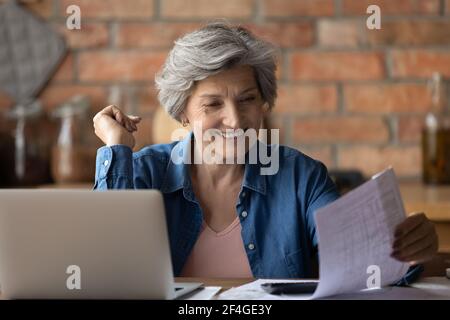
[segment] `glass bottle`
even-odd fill
[[[21,187],[33,186],[50,182],[49,153],[49,139],[44,126],[44,116],[40,101],[36,100],[31,102],[22,103],[13,108],[7,115],[8,120],[12,123],[12,130],[11,135],[14,141],[13,154],[14,163],[12,173],[13,177],[12,186]]]
[[[422,132],[422,142],[423,182],[427,184],[450,184],[450,115],[448,103],[449,101],[448,96],[449,92],[448,87],[449,83],[442,80],[440,74],[434,73],[430,82],[429,86],[431,93],[431,110],[427,113],[424,126]]]
[[[87,140],[86,132],[90,132],[90,128],[86,126],[92,122],[88,120],[88,113],[90,105],[88,98],[82,95],[78,95],[62,105],[52,113],[52,116],[60,120],[60,126],[56,144],[52,148],[51,170],[53,178],[56,183],[68,183],[91,182],[94,180],[95,170],[95,150],[92,148]]]
[[[15,146],[14,139],[12,135],[9,121],[7,121],[6,114],[0,113],[1,118],[0,119],[0,188],[5,188],[12,187],[14,183],[14,177],[15,159],[14,161]]]

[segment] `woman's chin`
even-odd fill
[[[247,151],[248,150],[244,150],[244,152],[235,150],[233,151],[227,152],[225,151],[217,154],[216,158],[222,160],[222,163],[227,164],[243,164],[245,161],[245,155]]]

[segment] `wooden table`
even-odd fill
[[[211,278],[196,278],[180,277],[176,277],[174,282],[198,282],[202,283],[206,286],[218,286],[222,287],[220,291],[219,290],[219,294],[229,289],[246,284],[256,280],[255,278],[231,278],[227,279]]]
[[[400,188],[405,206],[405,210],[409,213],[418,212],[424,212],[429,219],[434,222],[439,238],[439,251],[442,252],[450,253],[450,186],[428,186],[418,182],[412,183],[401,183]]]

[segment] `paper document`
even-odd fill
[[[395,227],[406,218],[402,200],[393,169],[387,169],[359,187],[330,204],[317,210],[315,214],[316,229],[319,245],[320,282],[312,298],[320,298],[345,293],[355,292],[372,287],[374,283],[383,286],[391,284],[400,279],[408,270],[409,264],[400,262],[390,257],[394,236]]]
[[[224,292],[219,295],[218,300],[291,300],[309,300],[313,294],[291,294],[287,295],[283,294],[279,295],[270,294],[263,290],[261,286],[264,283],[276,283],[283,282],[281,283],[294,282],[302,282],[302,280],[282,279],[259,279],[252,282],[238,287],[232,288]],[[309,280],[303,280],[306,281],[311,281]]]
[[[322,298],[322,299],[355,300],[446,300],[450,300],[450,280],[444,277],[437,277],[435,278],[423,278],[412,285],[412,287],[387,287],[379,289],[366,290],[329,297]],[[280,282],[299,282],[299,280],[277,279],[260,279],[242,286],[230,289],[219,295],[218,300],[310,300],[313,294],[287,294],[275,295],[267,293],[262,289],[261,284],[269,282],[271,283]]]

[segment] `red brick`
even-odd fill
[[[45,19],[50,18],[53,14],[53,0],[40,0],[38,1],[20,1],[20,5],[34,14],[40,17]],[[9,1],[10,0],[0,0],[0,6],[5,3]]]
[[[443,75],[449,77],[450,75],[450,51],[413,50],[397,50],[392,52],[392,75],[395,77],[409,77],[430,78],[433,72],[439,72]]]
[[[79,55],[79,77],[81,81],[139,81],[146,80],[153,81],[156,73],[165,61],[166,53],[141,51],[134,51],[116,52],[103,51],[99,52],[84,52]]]
[[[116,19],[150,18],[153,16],[154,0],[129,0],[125,1],[121,0],[62,0],[60,6],[61,10],[60,14],[63,16],[69,16],[66,12],[67,7],[71,5],[77,5],[80,7],[82,19],[87,18]]]
[[[384,121],[380,118],[356,117],[339,117],[302,118],[295,121],[294,128],[294,141],[309,144],[322,143],[380,143],[387,142],[389,138],[389,133],[388,128]]]
[[[362,21],[350,20],[323,20],[318,21],[318,45],[325,47],[350,47],[354,48],[362,45],[366,42],[362,31],[364,30],[365,26]]]
[[[41,0],[39,1],[22,1],[25,8],[29,10],[36,15],[46,19],[51,17],[53,14],[53,0]],[[0,5],[5,2],[7,1],[4,0],[0,0]]]
[[[311,46],[314,40],[314,32],[312,24],[309,22],[297,22],[293,23],[289,22],[282,22],[278,23],[270,22],[266,22],[262,24],[250,24],[244,25],[247,27],[256,35],[280,47],[291,48]]]
[[[302,53],[296,53],[291,56],[291,79],[296,80],[359,80],[380,79],[384,77],[384,62],[383,55],[379,53],[369,52],[306,52]]]
[[[58,66],[56,71],[54,75],[52,77],[50,82],[69,81],[73,80],[74,76],[74,63],[73,54],[69,53],[63,60],[59,66]]]
[[[156,89],[153,85],[149,86],[136,85],[125,85],[117,84],[107,88],[107,104],[116,104],[125,114],[144,115],[152,114],[155,109],[159,107],[159,103],[157,99],[157,94]]]
[[[137,114],[137,108],[136,104],[137,100],[137,88],[133,86],[125,85],[120,85],[116,84],[109,87],[108,90],[108,105],[113,104],[120,108],[124,113],[129,114]]]
[[[88,86],[71,84],[63,85],[54,85],[47,88],[41,93],[40,98],[42,101],[43,107],[47,110],[51,110],[58,106],[72,97],[78,94],[86,95],[90,98],[92,109],[98,111],[106,106],[107,102],[106,91],[103,87],[95,86]]]
[[[160,2],[161,4],[161,16],[168,18],[216,18],[220,17],[237,18],[251,18],[255,4],[254,0],[229,0],[225,1],[221,0],[165,0]]]
[[[136,151],[140,149],[153,143],[152,138],[153,116],[151,115],[144,115],[146,116],[142,116],[142,120],[137,124],[138,130],[133,134],[135,138],[136,143],[134,149],[132,150]]]
[[[446,0],[445,5],[445,11],[446,15],[450,15],[450,0]]]
[[[198,23],[165,23],[157,22],[155,23],[123,23],[119,26],[117,38],[117,45],[120,47],[154,48],[163,47],[172,47],[175,40],[181,36],[196,29],[202,25]]]
[[[109,88],[108,93],[108,104],[116,104],[124,113],[128,114],[144,116],[152,115],[154,111],[160,108],[159,102],[157,96],[156,88],[153,86],[118,86],[116,89],[116,86]],[[117,90],[118,88],[119,92],[113,92],[113,90]]]
[[[119,101],[110,101],[110,103],[113,103],[120,107],[125,113],[130,114],[141,114],[139,115],[149,114],[159,107],[159,102],[157,98],[157,92],[155,87],[153,85],[149,86],[139,86],[135,87],[131,86],[121,86],[118,88],[119,92]],[[112,93],[113,87],[109,91],[111,99],[115,99],[117,98],[112,96],[113,92]]]
[[[278,130],[279,140],[279,144],[287,144],[287,128],[286,124],[285,117],[283,117],[273,113],[271,113],[265,120],[263,127],[267,129],[273,129]],[[269,131],[267,135],[271,134]]]
[[[276,102],[276,106],[274,110],[275,113],[318,113],[329,112],[329,113],[337,111],[337,89],[332,85],[321,85],[317,86],[311,85],[281,85],[278,90],[278,97]]]
[[[69,47],[74,49],[83,48],[95,48],[104,47],[108,45],[109,41],[109,33],[108,28],[105,23],[82,23],[81,29],[77,29],[71,30],[67,29],[66,25],[64,24],[58,26],[58,30],[62,33],[66,40]]]
[[[425,84],[404,84],[394,83],[392,84],[353,84],[344,86],[344,102],[347,111],[352,112],[370,113],[415,112],[423,112],[428,109],[430,102],[430,96],[428,88]]]
[[[398,138],[401,143],[421,143],[421,135],[422,129],[424,125],[425,119],[425,115],[418,116],[414,115],[408,115],[399,117],[398,124]]]
[[[157,97],[157,91],[155,87],[154,86],[150,86],[148,87],[144,87],[140,88],[137,92],[137,99],[138,109],[140,114],[152,112],[156,109],[161,107]]]
[[[365,175],[369,177],[385,169],[389,166],[392,166],[398,177],[419,177],[421,170],[421,151],[419,146],[397,147],[392,146],[384,147],[358,146],[353,146],[351,147],[343,147],[338,149],[338,165],[340,168],[351,169],[357,169],[362,170]]]
[[[263,15],[268,17],[301,16],[331,16],[335,14],[334,1],[332,0],[264,0],[262,5],[263,9]]]
[[[325,164],[326,168],[331,168],[335,167],[334,161],[333,159],[332,150],[330,146],[320,146],[316,147],[306,146],[300,146],[299,145],[298,150],[312,158],[320,161]]]
[[[439,14],[440,0],[418,0],[420,1],[412,0],[343,0],[342,5],[342,10],[343,14],[358,15],[368,15],[366,11],[369,5],[378,5],[380,8],[382,16],[387,15],[414,14],[420,13],[425,14]]]
[[[287,77],[288,73],[285,67],[284,66],[284,60],[287,59],[286,55],[280,52],[278,52],[276,58],[276,67],[275,74],[277,81],[279,81]]]
[[[438,15],[440,11],[440,0],[421,0],[416,2],[417,10],[418,13],[429,14],[434,14]]]
[[[121,47],[171,47],[177,38],[202,26],[202,24],[196,23],[124,23],[119,27],[117,44]],[[311,45],[313,41],[313,28],[311,24],[306,22],[294,23],[273,23],[269,22],[261,25],[253,24],[247,24],[245,25],[257,35],[264,38],[269,41],[280,46],[289,48],[296,47],[303,47]]]
[[[429,45],[446,45],[450,44],[450,21],[405,20],[402,21],[388,22],[383,23],[381,30],[367,30],[368,40],[369,44],[374,45],[418,45],[422,46]]]

